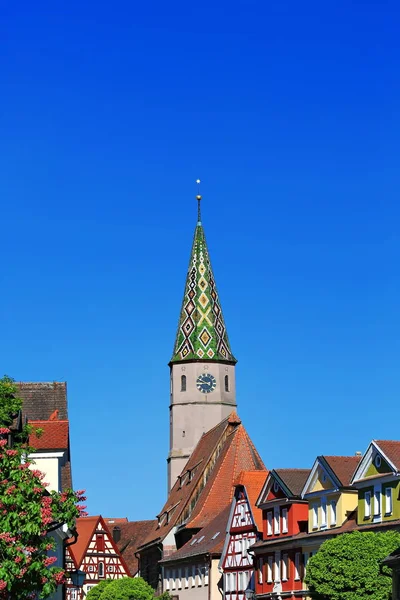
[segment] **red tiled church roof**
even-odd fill
[[[229,417],[203,435],[191,455],[187,464],[182,472],[181,477],[190,472],[194,475],[190,478],[182,479],[182,486],[179,477],[172,489],[160,515],[168,513],[168,518],[159,526],[154,526],[145,541],[144,545],[163,539],[183,517],[184,511],[194,499],[194,494],[203,479],[208,476],[207,482],[198,497],[192,513],[188,517],[186,525],[192,528],[205,527],[226,506],[230,503],[233,493],[233,483],[242,470],[265,470],[265,467],[240,420],[236,413],[232,413]]]

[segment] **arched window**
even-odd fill
[[[228,375],[225,375],[225,391],[228,392],[229,392],[229,379]]]
[[[181,391],[184,392],[186,391],[186,377],[187,376],[183,375],[181,377]]]
[[[104,576],[104,564],[103,562],[99,562],[98,567],[98,574],[99,578],[105,577]]]

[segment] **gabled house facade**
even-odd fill
[[[351,512],[357,508],[358,500],[357,490],[351,484],[352,477],[361,460],[361,456],[318,456],[315,461],[302,492],[302,498],[308,501],[309,506],[308,527],[309,532],[323,531],[342,526]]]
[[[89,590],[100,582],[106,579],[118,579],[129,576],[129,568],[121,555],[109,529],[101,516],[82,517],[77,520],[77,542],[67,546],[67,561],[70,567],[86,572],[86,576],[82,590],[75,588],[70,580],[67,583],[67,600],[80,600],[85,597]]]
[[[301,497],[302,490],[310,472],[308,469],[277,469],[270,472],[258,498],[257,505],[262,512],[263,526],[263,540],[255,544],[250,550],[254,555],[254,562],[256,570],[255,587],[257,597],[264,598],[276,597],[280,595],[290,598],[294,598],[303,595],[304,564],[302,544],[302,537],[306,534],[308,526],[308,502]]]
[[[374,523],[384,523],[400,519],[400,441],[382,440],[373,440],[370,444],[352,478],[352,484],[358,491],[358,526],[364,526]]]
[[[267,471],[251,471],[241,473],[235,484],[235,489],[228,520],[223,550],[219,564],[219,569],[223,576],[223,583],[224,599],[229,600],[244,600],[246,588],[254,590],[254,578],[253,559],[248,550],[256,541],[262,537],[262,512],[256,505],[256,501],[267,476]]]

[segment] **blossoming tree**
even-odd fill
[[[65,573],[62,568],[53,566],[57,559],[47,554],[54,548],[54,541],[48,534],[64,524],[73,529],[77,518],[83,514],[86,507],[78,503],[84,500],[83,491],[76,492],[69,490],[60,493],[47,491],[43,473],[35,469],[27,459],[30,449],[27,442],[30,431],[29,425],[25,426],[21,432],[14,432],[12,428],[13,420],[22,407],[22,400],[18,398],[17,387],[12,379],[5,376],[0,381],[0,600],[24,600],[37,597],[46,598],[56,590],[57,586],[64,583]]]

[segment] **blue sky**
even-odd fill
[[[310,467],[317,454],[350,454],[366,448],[371,438],[399,439],[399,261],[400,47],[398,2],[208,2],[88,2],[4,2],[0,10],[0,70],[1,324],[0,371],[20,380],[67,380],[75,488],[87,488],[89,512],[135,519],[154,518],[165,500],[170,361],[196,216],[195,179],[202,178],[203,220],[233,351],[237,358],[238,411],[267,467]]]

